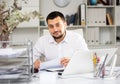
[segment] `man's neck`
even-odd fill
[[[56,42],[59,43],[65,38],[63,37],[59,38],[61,39],[55,39]]]

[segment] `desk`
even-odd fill
[[[52,72],[40,71],[39,73],[35,75],[36,76],[32,78],[31,81],[27,82],[18,82],[12,83],[14,82],[10,83],[7,84],[87,84],[89,84],[87,83],[92,84],[120,84],[120,78],[116,79],[111,79],[113,80],[107,79],[99,79],[91,78],[87,77],[89,78],[85,77],[87,78],[83,77],[70,78],[66,78],[64,79],[58,78],[57,73],[56,72]],[[0,83],[1,84],[5,84],[7,83]],[[120,68],[119,69],[120,71]]]

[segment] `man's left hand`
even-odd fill
[[[67,65],[70,60],[71,59],[67,57],[63,57],[60,62],[60,64],[64,66],[65,68]]]

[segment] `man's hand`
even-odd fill
[[[63,57],[60,62],[60,64],[66,67],[68,63],[70,60],[71,59],[67,57]]]
[[[39,69],[40,67],[40,62],[41,64],[40,60],[36,60],[34,63],[34,67],[35,69]]]

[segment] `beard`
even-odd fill
[[[64,35],[62,33],[61,35],[57,37],[53,36],[54,39],[59,39],[63,37]]]
[[[66,30],[65,32],[57,37],[53,36],[54,39],[60,39],[66,35]]]

